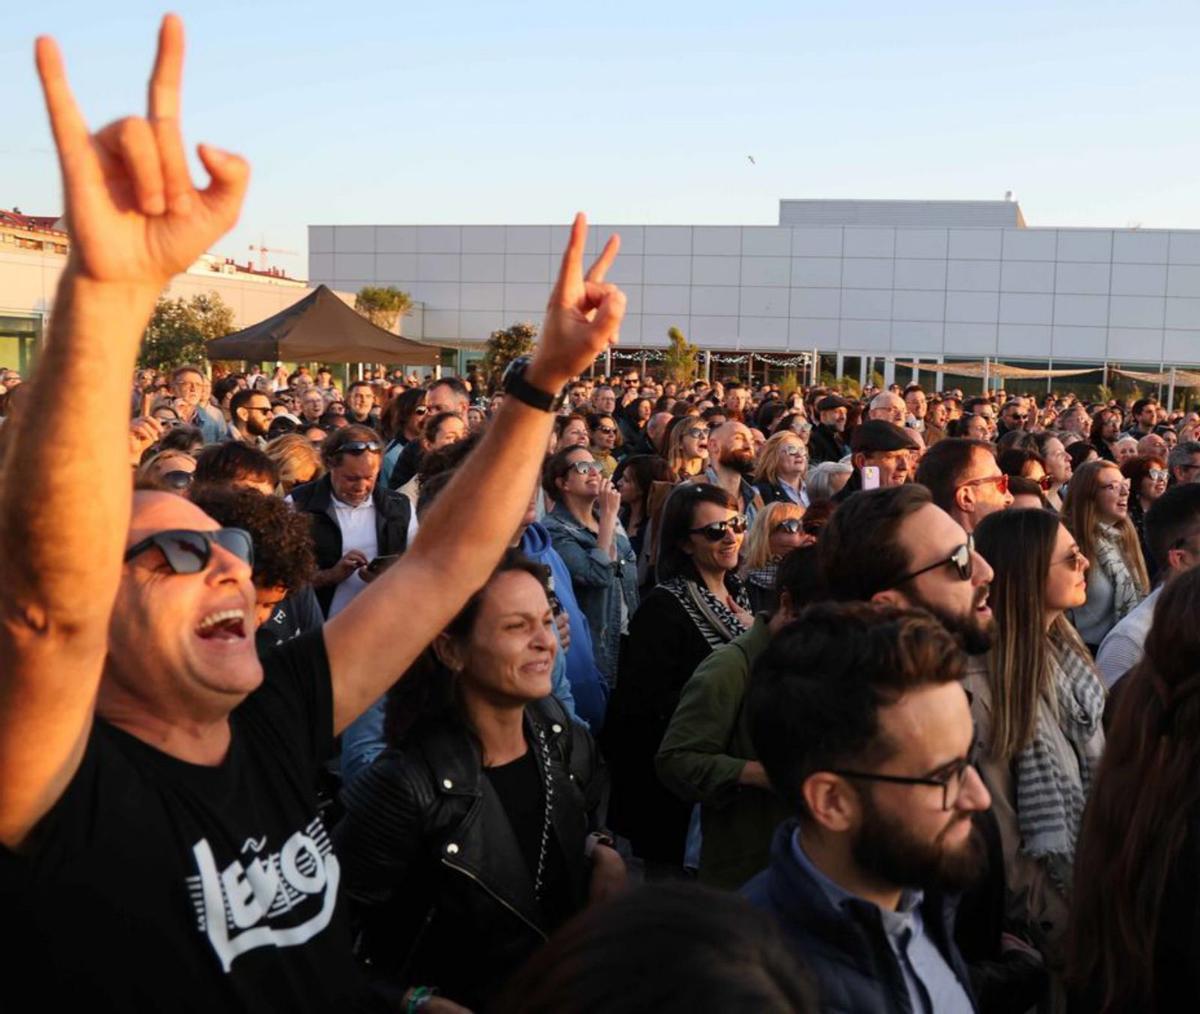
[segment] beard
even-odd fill
[[[988,586],[982,586],[976,590],[972,603],[971,611],[966,616],[956,616],[939,606],[930,603],[914,592],[909,592],[907,596],[913,604],[931,613],[958,642],[968,655],[980,655],[991,649],[995,624],[993,620],[989,620],[986,625],[981,625],[977,617],[976,609],[987,598]]]
[[[863,822],[852,848],[852,855],[862,871],[892,886],[950,893],[958,893],[975,883],[985,870],[987,862],[986,848],[972,812],[957,813],[932,842],[916,839],[904,820],[886,816],[878,810],[869,793],[862,793]],[[948,834],[966,820],[972,823],[970,834],[961,844],[951,847],[947,842]]]
[[[755,461],[753,452],[747,449],[730,448],[722,451],[718,461],[719,465],[745,476],[750,474],[754,471]]]

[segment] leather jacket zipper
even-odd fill
[[[457,865],[442,857],[440,860],[443,865],[464,875],[470,879],[481,888],[495,900],[533,930],[544,941],[548,940],[548,935],[508,902],[485,884],[480,878],[466,868]]]

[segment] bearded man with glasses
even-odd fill
[[[339,900],[340,867],[317,807],[316,780],[338,734],[380,697],[487,580],[523,517],[550,432],[555,394],[616,340],[626,301],[620,291],[602,280],[618,249],[615,237],[585,278],[586,220],[576,218],[534,359],[514,381],[471,466],[453,479],[404,557],[321,630],[289,641],[260,664],[254,645],[255,594],[246,544],[182,497],[157,492],[132,495],[128,459],[128,379],[159,292],[236,223],[250,173],[242,158],[202,144],[198,154],[212,181],[203,191],[192,185],[179,120],[183,46],[181,22],[172,15],[163,20],[146,118],[129,117],[91,134],[71,94],[56,44],[38,39],[37,62],[62,170],[71,248],[31,392],[34,403],[50,403],[62,385],[77,392],[76,412],[15,419],[0,495],[0,851],[11,992],[65,1010],[84,996],[101,1009],[128,1011],[364,1010],[369,1004]],[[89,441],[75,439],[76,415],[89,419]]]

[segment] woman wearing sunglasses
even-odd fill
[[[747,534],[741,569],[741,573],[754,613],[766,611],[773,612],[776,607],[775,592],[778,564],[787,553],[801,546],[814,544],[817,538],[803,530],[804,507],[790,502],[768,503],[756,516]]]
[[[765,504],[776,502],[807,506],[809,501],[804,489],[809,460],[808,448],[796,433],[789,431],[774,433],[766,443],[758,459],[754,474],[754,483]]]
[[[696,416],[686,416],[680,418],[671,425],[669,432],[666,459],[675,476],[677,481],[689,480],[702,474],[708,465],[708,452],[709,424]]]
[[[602,476],[606,479],[612,479],[618,465],[617,449],[622,446],[619,426],[612,415],[605,413],[592,413],[587,416],[587,424],[593,458],[601,467]]]
[[[635,852],[649,863],[678,871],[682,863],[691,808],[665,789],[656,775],[653,761],[682,689],[700,662],[714,649],[744,632],[752,623],[750,603],[736,570],[747,525],[736,499],[721,488],[707,483],[688,483],[677,486],[665,504],[659,527],[658,586],[646,597],[631,623],[629,640],[604,730],[606,753],[613,775],[612,824],[631,839]]]
[[[1066,616],[1086,601],[1089,562],[1072,536],[1051,511],[1010,509],[988,515],[975,530],[976,548],[994,570],[989,597],[995,621],[994,641],[983,665],[969,666],[965,686],[969,693],[981,757],[979,770],[992,796],[993,810],[999,826],[1007,894],[1018,933],[1031,939],[1044,958],[1055,988],[1060,992],[1075,846],[1092,779],[1105,744],[1102,723],[1105,693],[1090,654]]]
[[[1072,620],[1084,641],[1093,653],[1110,629],[1146,597],[1150,584],[1137,532],[1129,516],[1130,484],[1112,461],[1099,460],[1084,465],[1075,472],[1063,505],[1063,519],[1089,562],[1086,603],[1073,611]]]
[[[596,666],[610,687],[615,682],[622,639],[628,631],[629,620],[639,605],[636,557],[618,519],[621,497],[585,447],[568,447],[553,455],[544,466],[543,489],[556,506],[542,521],[554,546],[570,572],[575,596],[588,621],[592,637]]]
[[[1167,488],[1169,473],[1166,462],[1162,458],[1152,455],[1140,455],[1125,462],[1121,467],[1121,473],[1130,484],[1129,518],[1137,532],[1140,545],[1151,582],[1155,578],[1154,559],[1147,542],[1145,530],[1145,515],[1153,503],[1163,495]]]

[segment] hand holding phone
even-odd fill
[[[880,470],[878,466],[872,465],[866,465],[861,468],[861,486],[862,490],[874,490],[880,488]]]

